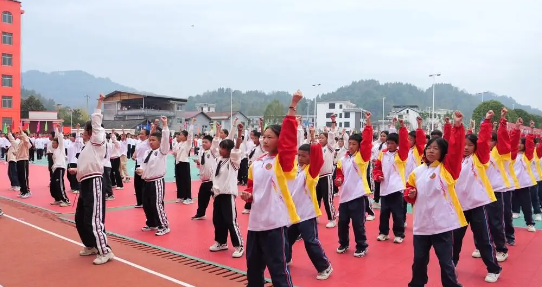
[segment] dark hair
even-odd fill
[[[527,138],[523,137],[520,139],[520,143],[524,145],[526,144],[526,139]]]
[[[325,136],[326,140],[328,137],[328,132],[324,132],[320,133],[320,134]]]
[[[75,138],[76,137],[76,133],[72,133],[71,132],[70,137],[74,137]]]
[[[277,137],[280,135],[281,130],[281,126],[279,125],[271,125],[269,126],[264,130],[270,129]]]
[[[311,149],[309,144],[303,144],[299,147],[299,151],[304,151],[310,153],[310,149]]]
[[[222,129],[222,131],[227,137],[229,135],[229,131],[226,129]]]
[[[426,134],[426,139],[428,142],[431,138],[431,136],[427,135]]]
[[[385,134],[387,137],[389,134],[389,132],[387,131],[381,131],[380,134]]]
[[[226,140],[222,140],[219,145],[220,148],[226,149],[231,151],[234,147],[235,146],[233,141],[229,139],[224,139]]]
[[[442,131],[438,130],[434,130],[431,132],[431,136],[434,136],[443,137],[443,135]]]
[[[437,146],[438,146],[441,153],[441,155],[439,159],[440,162],[442,162],[447,154],[448,150],[448,142],[442,138],[440,137],[436,137],[438,138],[433,138],[429,140],[424,150],[424,158],[428,158],[426,156],[426,151],[429,146],[434,142],[436,142]]]
[[[360,144],[362,140],[362,136],[359,134],[352,134],[351,136],[350,134],[349,140],[353,140],[357,142],[359,143],[357,144]]]
[[[184,130],[180,132],[182,133],[181,134],[185,136],[186,137],[188,137],[188,131]]]
[[[340,139],[339,137],[337,141],[344,141],[344,137],[340,137]]]
[[[478,137],[476,135],[472,134],[467,134],[465,138],[471,142],[474,146],[474,151],[478,150],[477,149],[477,145]]]
[[[492,132],[491,141],[497,142],[498,140],[498,133],[494,131]]]
[[[143,130],[146,137],[147,135],[147,138],[150,134],[150,131],[146,129],[142,129],[142,132]]]
[[[211,142],[213,141],[213,137],[209,135],[205,135],[202,139],[203,140],[209,140],[207,141]]]
[[[387,137],[387,141],[392,141],[396,143],[397,145],[399,142],[399,135],[396,133],[389,133]]]
[[[117,133],[115,133],[115,135],[117,139],[117,141],[120,141],[121,139],[121,135]]]
[[[52,141],[52,142],[56,142],[58,144],[59,143],[58,138],[55,137]]]
[[[259,138],[260,136],[261,138],[261,132],[259,132],[255,130],[253,131],[252,132],[254,136]]]
[[[154,132],[150,135],[158,138],[158,140],[160,140],[162,139],[162,133],[160,132]]]
[[[416,138],[416,131],[410,131],[409,134],[409,136],[414,138],[415,140]]]
[[[106,140],[110,140],[111,138],[111,133],[107,133],[106,136]]]
[[[55,137],[56,133],[53,131],[54,132],[50,132],[50,136],[53,138],[57,138]]]

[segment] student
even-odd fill
[[[248,163],[247,146],[247,142],[248,142],[247,138],[243,135],[242,138],[242,142],[240,148],[242,157],[240,167],[238,174],[238,185],[246,186],[248,179]]]
[[[42,159],[43,157],[45,145],[44,139],[38,134],[36,139],[35,141],[36,147],[37,159],[38,161]]]
[[[212,189],[213,185],[213,176],[216,169],[216,166],[218,154],[218,149],[220,141],[221,141],[219,137],[214,138],[209,135],[205,135],[202,140],[201,149],[199,150],[198,159],[196,160],[196,164],[199,169],[199,172],[201,183],[198,194],[198,208],[195,216],[192,217],[193,220],[200,220],[205,218],[206,210],[213,195]]]
[[[78,159],[77,155],[79,154],[83,144],[81,140],[77,135],[77,133],[71,133],[70,138],[71,143],[67,148],[68,168],[77,168],[77,163]],[[70,188],[72,193],[78,193],[80,188],[76,176],[69,173],[67,173],[67,178],[70,184]],[[78,123],[77,130],[79,130],[80,126]]]
[[[497,282],[502,269],[497,262],[494,244],[490,231],[486,206],[491,203],[496,201],[495,194],[487,176],[487,166],[489,165],[490,155],[489,142],[491,138],[492,122],[494,112],[491,110],[487,112],[486,117],[480,128],[479,138],[472,133],[466,134],[461,171],[459,177],[456,182],[455,189],[466,220],[470,225],[474,238],[475,245],[479,252],[488,272],[485,281],[489,283]],[[453,231],[453,259],[456,267],[459,261],[464,237],[468,226],[465,226]],[[450,134],[446,133],[443,138],[447,140]]]
[[[319,134],[319,141],[323,149],[324,163],[320,171],[319,178],[316,188],[317,196],[317,200],[320,206],[323,199],[328,221],[326,228],[333,228],[337,225],[336,218],[336,212],[333,200],[333,182],[332,178],[333,174],[333,166],[335,147],[336,115],[331,115],[331,131],[328,132],[327,127],[324,128],[324,132]]]
[[[538,197],[539,201],[539,205],[542,209],[542,141],[540,137],[539,137],[535,152],[535,159],[537,163],[537,167],[536,168],[540,179],[537,184]],[[535,220],[538,221],[542,220],[542,218],[538,217],[535,217]]]
[[[356,247],[354,254],[355,257],[363,257],[367,255],[368,250],[368,246],[365,228],[365,216],[367,205],[366,197],[371,193],[370,188],[366,173],[368,169],[367,167],[371,159],[372,141],[372,136],[373,132],[371,122],[371,113],[366,111],[366,125],[361,136],[358,134],[351,135],[349,139],[349,148],[347,156],[338,162],[336,185],[342,187],[340,195],[340,201],[339,210],[340,214],[338,228],[339,246],[335,252],[342,254],[346,252],[349,247],[349,224],[352,220],[352,228],[354,232]]]
[[[292,247],[300,235],[303,239],[306,251],[310,259],[318,273],[316,278],[319,280],[327,280],[333,271],[333,269],[318,238],[317,222],[316,218],[322,214],[316,200],[316,186],[321,168],[324,162],[322,148],[314,139],[314,128],[310,128],[310,133],[311,145],[307,144],[300,145],[298,152],[298,169],[296,178],[288,183],[296,209],[300,217],[299,223],[294,224],[288,228],[288,240],[289,246],[286,260],[290,265],[292,262]],[[303,129],[300,134],[298,131],[298,142],[303,141]]]
[[[112,135],[110,134],[106,134],[106,141],[104,144],[106,151],[104,158],[102,159],[103,163],[104,172],[103,173],[103,189],[106,195],[105,199],[106,201],[110,201],[115,199],[113,192],[113,189],[111,179],[111,164],[110,155],[112,150],[112,146],[113,146],[110,141]]]
[[[243,200],[253,199],[252,208],[249,218],[246,248],[247,254],[247,273],[248,287],[261,287],[264,283],[264,271],[267,266],[274,287],[289,287],[293,285],[286,259],[288,244],[286,240],[287,226],[300,221],[288,187],[287,181],[295,178],[296,174],[295,160],[296,152],[296,124],[295,113],[298,103],[302,98],[301,92],[297,91],[293,96],[287,115],[284,119],[282,126],[277,125],[267,126],[263,136],[263,147],[268,153],[255,161],[249,168],[247,192],[242,192],[241,196]]]
[[[454,184],[461,171],[461,155],[464,148],[465,132],[462,123],[463,115],[457,110],[454,114],[454,126],[451,130],[449,142],[439,137],[432,138],[425,147],[424,156],[425,164],[418,167],[410,174],[404,194],[406,200],[414,206],[413,212],[414,218],[413,230],[414,256],[412,271],[412,278],[408,287],[423,287],[428,283],[427,270],[431,247],[433,247],[440,264],[441,272],[441,285],[448,287],[461,287],[457,280],[457,275],[453,260],[453,230],[466,226],[466,221],[455,191]]]
[[[387,147],[381,151],[375,163],[375,167],[373,171],[373,177],[376,182],[380,182],[380,191],[381,209],[379,225],[379,234],[377,238],[378,241],[385,241],[389,239],[389,218],[391,213],[393,220],[393,230],[395,237],[393,242],[399,244],[403,242],[405,235],[405,221],[403,193],[406,186],[405,179],[405,170],[409,151],[408,132],[404,124],[403,120],[399,120],[401,126],[398,133],[390,133],[387,138]]]
[[[51,142],[56,136],[54,131],[53,131],[49,133],[48,138],[44,138],[45,144],[46,142],[46,147],[45,149],[47,157],[49,174],[51,179],[53,174],[52,172],[53,160],[52,156],[53,154],[53,150]]]
[[[7,143],[3,143],[9,145],[8,149],[7,147],[6,155],[8,163],[8,177],[10,181],[11,185],[11,186],[9,190],[18,191],[20,192],[20,185],[18,179],[17,167],[16,152],[16,148],[18,144],[21,141],[18,139],[15,140],[17,144],[17,145],[11,145],[9,141],[6,139]]]
[[[88,256],[98,254],[92,264],[99,265],[104,264],[115,258],[107,242],[107,236],[105,232],[105,199],[103,191],[102,177],[103,173],[103,159],[106,153],[104,145],[105,139],[105,130],[101,127],[102,119],[101,108],[104,96],[100,94],[96,110],[91,116],[91,121],[86,122],[83,133],[83,138],[85,145],[80,154],[77,168],[70,168],[69,172],[73,174],[77,174],[77,178],[81,185],[80,196],[79,194],[75,217],[76,227],[83,244],[85,245],[84,249],[80,252],[80,256]]]
[[[535,148],[533,158],[530,163],[532,163],[530,167],[536,182],[534,186],[532,186],[530,190],[531,198],[531,202],[534,214],[533,217],[535,221],[542,221],[542,212],[540,204],[540,199],[538,195],[539,191],[539,183],[542,178],[542,171],[540,168],[540,160],[539,155],[538,148]],[[535,137],[535,145],[539,139]],[[533,125],[534,128],[534,122]]]
[[[18,137],[20,142],[16,142],[14,138],[9,127],[8,128],[8,138],[11,144],[15,149],[17,165],[17,173],[18,179],[20,186],[20,197],[24,199],[28,198],[32,195],[31,191],[30,193],[28,177],[29,179],[29,172],[28,163],[30,143],[26,131],[22,131],[22,126],[18,129],[20,130]]]
[[[248,163],[249,169],[253,162],[254,162],[261,157],[266,153],[263,148],[261,144],[261,140],[260,139],[262,136],[264,128],[263,127],[263,120],[264,119],[260,118],[260,131],[253,130],[251,133],[251,138],[254,145],[250,151],[248,157]],[[242,214],[249,214],[251,209],[252,200],[250,198],[245,204]]]
[[[124,131],[123,125],[122,127],[122,131],[120,143],[120,154],[121,152],[120,160],[120,164],[119,171],[123,182],[125,183],[129,183],[130,181],[130,177],[127,171],[127,159],[129,158],[129,154],[130,148],[128,142],[132,139],[127,138],[127,134]]]
[[[506,240],[508,245],[515,246],[515,229],[513,223],[514,214],[512,210],[513,202],[515,191],[520,189],[518,177],[515,172],[514,166],[518,155],[518,148],[520,143],[521,133],[518,127],[517,131],[515,128],[508,132],[508,136],[510,137],[510,159],[507,166],[505,166],[505,170],[507,175],[510,182],[511,187],[507,189],[506,198],[504,202],[504,210],[505,232]],[[519,118],[515,125],[518,126]],[[521,124],[519,124],[520,128]]]
[[[163,128],[161,129],[161,133],[153,130],[148,140],[150,148],[145,154],[145,158],[141,165],[137,168],[136,172],[145,182],[143,196],[143,207],[146,217],[146,226],[142,228],[142,231],[156,231],[155,236],[162,236],[170,233],[169,224],[164,207],[165,185],[164,177],[166,173],[167,160],[167,156],[169,152],[169,131],[167,123],[167,117],[163,116],[161,118]],[[153,128],[157,128],[156,124]]]
[[[36,139],[34,134],[31,134],[31,137],[29,139],[31,145],[29,151],[29,161],[33,163],[34,163],[35,159],[35,143]]]
[[[332,180],[334,189],[334,197],[338,196],[338,192],[339,190],[335,183],[336,175],[336,167],[339,160],[343,158],[348,150],[346,146],[345,147],[345,142],[348,142],[348,137],[350,136],[346,133],[346,129],[343,129],[341,133],[340,137],[336,138],[337,146],[335,149],[334,158],[334,164]]]
[[[121,161],[121,136],[116,133],[113,128],[110,135],[111,137],[111,149],[110,156],[111,172],[110,177],[111,185],[117,190],[122,190],[124,187],[123,182],[120,171]]]
[[[149,130],[145,129],[142,129],[139,134],[139,138],[140,142],[135,141],[136,145],[135,144],[134,150],[132,154],[132,159],[136,160],[136,164],[135,169],[136,169],[142,165],[145,158],[147,151],[151,149],[149,143],[148,138],[150,134]],[[141,176],[136,173],[134,175],[134,185],[136,196],[136,203],[135,208],[143,208],[143,191],[145,187],[145,181],[141,177]]]
[[[379,134],[378,140],[373,143],[371,153],[371,162],[368,168],[370,169],[367,172],[368,180],[371,184],[372,189],[373,193],[373,201],[372,208],[380,209],[380,182],[375,182],[372,177],[372,171],[374,168],[375,163],[381,151],[387,147],[387,138],[389,134],[389,131],[381,131]],[[394,117],[393,124],[389,127],[395,126],[396,119]],[[374,212],[373,215],[374,218]]]
[[[51,143],[53,150],[53,164],[52,168],[53,172],[53,176],[50,183],[50,191],[51,195],[55,201],[50,204],[52,205],[58,205],[62,207],[66,207],[70,206],[70,201],[66,195],[64,181],[64,176],[66,169],[66,157],[64,145],[64,141],[61,134],[58,126],[54,128],[56,136]]]
[[[173,148],[173,153],[175,157],[175,176],[177,191],[177,203],[189,204],[193,203],[191,192],[191,184],[190,163],[189,154],[191,149],[192,143],[194,124],[197,118],[192,118],[188,131],[184,130],[179,133],[176,138],[177,142]]]
[[[519,218],[520,206],[523,211],[525,221],[529,232],[535,232],[536,230],[534,223],[530,189],[537,184],[531,168],[531,161],[534,160],[534,151],[535,147],[534,142],[534,135],[532,130],[534,127],[534,122],[531,121],[530,125],[531,127],[530,133],[520,139],[520,144],[516,147],[512,147],[512,158],[514,158],[514,153],[518,154],[514,162],[514,170],[519,183],[519,188],[513,192],[512,210],[515,218]],[[520,128],[523,123],[522,119],[518,118],[514,132],[516,133],[520,133]]]
[[[414,169],[423,164],[423,160],[422,159],[424,151],[425,146],[427,142],[427,139],[424,132],[423,127],[422,118],[417,116],[417,129],[414,131],[410,131],[408,135],[408,139],[410,147],[407,160],[405,172],[405,178],[409,179],[408,178]]]
[[[234,142],[227,138],[219,143],[219,156],[212,182],[212,191],[214,195],[213,210],[213,223],[215,230],[215,242],[210,248],[211,253],[228,249],[227,240],[228,230],[235,250],[232,255],[233,258],[239,258],[243,256],[244,252],[243,241],[239,227],[237,223],[237,213],[235,201],[238,194],[237,181],[238,171],[240,167],[242,152],[239,148],[242,142],[243,124],[238,125],[238,136],[234,149]]]

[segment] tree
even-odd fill
[[[24,118],[28,118],[29,111],[45,111],[46,109],[40,100],[32,95],[26,99],[21,101],[21,117]]]
[[[274,100],[266,106],[264,113],[264,121],[265,125],[277,124],[281,123],[285,115],[285,106],[278,101],[280,100]]]
[[[472,115],[472,119],[478,122],[485,118],[486,113],[490,110],[493,110],[497,116],[495,117],[495,121],[499,121],[500,109],[505,106],[501,102],[494,100],[486,101],[482,103],[475,108]],[[533,120],[538,128],[542,123],[542,117],[538,115],[534,115],[529,113],[522,109],[518,109],[512,110],[507,107],[508,111],[507,118],[508,122],[514,123],[518,117],[521,117],[526,125],[532,120]]]
[[[63,121],[64,126],[70,126],[70,122],[73,128],[74,127],[78,124],[82,126],[88,121],[89,117],[89,116],[85,109],[80,108],[72,110],[70,107],[61,107],[58,111],[58,118],[63,120],[64,122]]]

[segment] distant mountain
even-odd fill
[[[134,88],[128,87],[114,82],[107,78],[102,78],[96,77],[83,71],[67,71],[46,73],[34,70],[31,70],[26,72],[22,73],[22,82],[24,89],[33,90],[37,92],[46,99],[50,99],[65,106],[69,106],[74,108],[79,107],[86,107],[86,95],[95,95],[101,93],[110,92],[116,90],[121,90],[131,92],[137,92]]]

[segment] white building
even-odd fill
[[[233,123],[231,119],[231,115],[230,112],[209,112],[205,114],[214,122],[216,122],[220,123],[223,129],[231,130],[233,127],[231,126]],[[233,119],[238,118],[238,123],[242,123],[246,127],[249,122],[249,120],[245,115],[238,111],[233,111]]]
[[[445,118],[448,117],[452,120],[453,120],[453,110],[445,109],[436,109],[434,115],[434,129],[437,129],[442,131]],[[424,125],[426,129],[426,130],[430,131],[432,126],[433,118],[432,111],[431,107],[428,107],[425,111],[425,112],[428,116],[427,117],[424,121]]]
[[[199,134],[203,133],[207,133],[210,131],[211,127],[211,119],[206,113],[198,111],[186,111],[184,115],[185,117],[185,125],[181,128],[186,130],[189,126],[193,118],[196,118],[196,122],[194,124],[194,133]]]
[[[203,103],[197,103],[195,104],[196,108],[196,111],[207,113],[211,112],[215,112],[215,108],[216,106],[215,104]]]
[[[391,120],[394,118],[401,119],[404,121],[406,126],[410,126],[412,130],[413,129],[417,128],[416,123],[416,118],[420,115],[420,111],[419,106],[415,105],[395,105],[397,106],[393,106],[393,108],[388,115],[388,119]]]
[[[363,109],[359,108],[354,104],[349,101],[328,101],[324,102],[317,102],[316,121],[316,129],[322,129],[326,126],[331,127],[331,115],[337,115],[336,120],[338,128],[342,129],[359,131],[364,127],[363,113]]]

